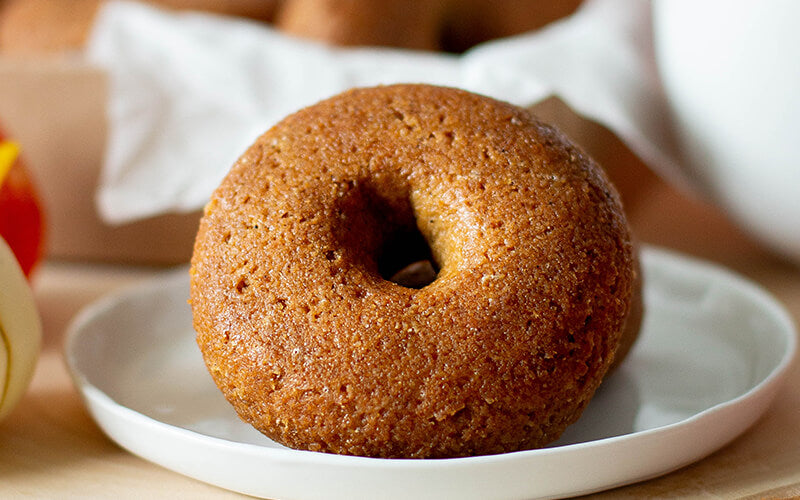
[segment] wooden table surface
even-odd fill
[[[39,271],[34,286],[45,329],[42,354],[28,392],[13,413],[0,424],[0,498],[238,498],[242,496],[190,479],[152,464],[121,449],[104,436],[88,414],[67,373],[62,355],[63,334],[70,320],[83,307],[104,294],[153,276],[159,269],[85,263],[47,261]],[[794,362],[789,378],[772,406],[753,427],[729,445],[700,462],[659,478],[593,496],[600,498],[676,497],[681,498],[786,498],[800,495],[800,366]],[[720,263],[757,282],[773,293],[788,309],[797,323],[800,318],[800,268],[774,257],[743,234],[715,208],[687,197],[656,181],[630,203],[631,220],[640,240],[672,248]]]

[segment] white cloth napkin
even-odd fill
[[[404,82],[421,82],[459,87],[520,105],[529,105],[555,94],[580,114],[606,125],[661,174],[678,182],[686,182],[666,140],[667,107],[657,74],[653,54],[649,2],[642,0],[591,0],[570,17],[535,32],[485,43],[461,55],[378,48],[337,48],[286,36],[264,25],[197,13],[172,13],[134,2],[110,1],[100,12],[87,48],[88,61],[106,69],[110,75],[109,140],[97,200],[99,212],[108,223],[122,223],[165,212],[190,211],[202,207],[227,170],[254,139],[287,114],[351,87]]]

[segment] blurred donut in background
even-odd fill
[[[462,52],[473,46],[490,40],[512,36],[541,28],[548,24],[568,16],[576,11],[583,0],[548,1],[544,0],[509,0],[495,1],[473,0],[455,0],[451,2],[441,41],[442,49],[451,52]]]
[[[0,6],[0,48],[3,52],[22,53],[54,52],[77,49],[84,45],[100,0],[77,0],[65,1],[43,0],[6,0]]]
[[[533,30],[574,12],[580,4],[580,0],[553,2],[537,0],[506,0],[489,2],[478,0],[429,0],[410,2],[399,0],[372,1],[368,0],[285,0],[276,15],[275,23],[278,28],[288,33],[336,45],[351,46],[390,46],[403,48],[455,52],[462,52],[477,44],[493,39],[510,36]]]
[[[438,50],[441,30],[441,23],[447,12],[448,2],[444,0],[426,0],[410,2],[399,0],[372,1],[366,0],[285,0],[276,16],[275,23],[277,28],[289,34],[341,46],[391,46],[401,48],[429,50]]]
[[[423,0],[410,2],[399,0],[146,0],[152,4],[179,10],[194,10],[249,19],[269,23],[288,34],[341,46],[383,46],[436,51],[461,52],[482,42],[534,30],[574,12],[582,0],[555,2],[539,0],[506,0],[487,2],[476,0]],[[6,0],[0,4],[0,50],[7,53],[31,53],[77,50],[84,47],[96,14],[105,0]]]
[[[0,51],[14,53],[24,53],[57,52],[81,49],[86,42],[96,15],[104,0],[6,0],[0,4]],[[279,1],[275,0],[148,0],[147,3],[178,10],[196,10],[223,15],[243,17],[261,21],[271,20]]]

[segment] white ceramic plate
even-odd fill
[[[581,418],[550,448],[489,456],[438,460],[392,460],[342,456],[292,450],[277,445],[240,421],[211,381],[195,344],[188,304],[188,273],[183,269],[167,274],[146,285],[106,298],[84,310],[69,328],[66,347],[67,363],[94,419],[113,440],[137,455],[175,471],[224,488],[260,497],[305,499],[442,498],[470,499],[560,497],[592,492],[657,476],[698,460],[729,442],[754,422],[769,405],[795,352],[795,332],[789,317],[773,299],[756,286],[717,267],[651,248],[644,251],[646,317],[641,338],[625,363],[603,385]]]

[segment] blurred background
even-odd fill
[[[608,170],[624,199],[637,233],[643,241],[674,247],[736,265],[736,252],[763,253],[763,257],[800,261],[800,231],[792,216],[798,214],[798,154],[793,146],[800,114],[798,99],[798,49],[789,20],[798,18],[793,2],[774,2],[760,10],[737,3],[725,6],[726,21],[711,32],[706,28],[720,15],[717,2],[703,2],[703,8],[683,2],[611,2],[613,8],[648,5],[647,15],[635,21],[652,24],[641,31],[653,40],[632,40],[631,45],[648,46],[670,113],[659,115],[682,175],[680,179],[631,150],[631,145],[608,127],[575,111],[568,99],[555,94],[528,104],[541,118],[559,126]],[[46,217],[46,254],[58,258],[171,264],[188,260],[198,214],[182,208],[121,224],[108,224],[98,215],[95,200],[107,146],[110,77],[105,69],[81,57],[104,1],[4,0],[0,5],[0,124],[19,143]],[[491,40],[527,34],[567,21],[581,6],[579,1],[557,2],[514,0],[487,3],[434,0],[415,2],[289,0],[260,1],[164,0],[151,3],[153,7],[181,13],[193,9],[243,20],[287,35],[338,47],[377,46],[456,55]],[[729,243],[722,255],[713,255],[721,240]],[[235,30],[237,26],[225,25],[219,29]],[[700,227],[699,234],[682,235]],[[663,103],[640,103],[654,108]]]

